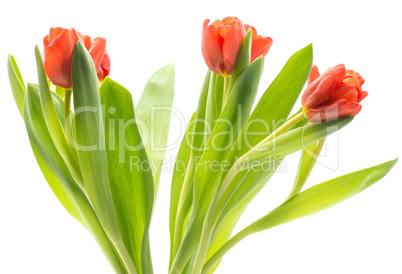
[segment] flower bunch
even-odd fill
[[[208,69],[199,97],[198,105],[188,125],[177,156],[171,184],[169,224],[170,244],[169,273],[212,273],[217,269],[225,253],[250,235],[323,210],[355,195],[384,177],[396,163],[397,159],[333,179],[303,190],[327,137],[350,123],[361,110],[361,103],[368,93],[362,89],[365,80],[357,72],[345,69],[344,64],[336,65],[320,75],[317,67],[312,65],[312,45],[307,46],[293,54],[253,108],[266,57],[273,42],[272,38],[259,35],[254,27],[245,24],[235,17],[228,17],[210,24],[210,20],[204,20],[201,44],[202,54]],[[48,184],[67,211],[93,235],[116,273],[153,273],[149,230],[161,172],[161,163],[165,156],[171,108],[174,92],[174,68],[171,63],[163,67],[150,77],[135,108],[129,91],[110,78],[110,57],[106,50],[106,39],[100,37],[93,39],[73,29],[51,28],[49,34],[43,40],[43,54],[36,45],[35,52],[39,84],[30,83],[26,86],[13,56],[9,55],[8,70],[11,88],[18,108],[24,120],[33,152]],[[283,203],[233,236],[232,231],[248,205],[273,175],[286,156],[301,151],[300,160],[293,186]],[[291,112],[301,94],[300,111]],[[157,135],[150,128],[158,128]],[[160,108],[156,116],[155,108]]]

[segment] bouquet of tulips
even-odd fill
[[[384,177],[396,163],[397,159],[324,182],[302,191],[328,136],[348,125],[361,110],[361,101],[368,95],[362,88],[364,80],[357,72],[345,69],[344,64],[336,65],[320,75],[317,67],[312,65],[312,46],[308,45],[292,55],[253,109],[255,99],[264,65],[264,58],[273,43],[272,39],[258,34],[255,28],[243,23],[234,16],[212,22],[205,20],[202,32],[202,54],[208,67],[199,97],[198,106],[189,122],[177,156],[171,184],[169,227],[170,235],[170,254],[169,273],[214,273],[226,252],[247,236],[326,209],[360,192]],[[8,69],[10,84],[17,106],[25,124],[34,155],[47,182],[65,209],[93,235],[116,273],[153,273],[149,232],[161,171],[161,164],[165,156],[175,81],[173,64],[167,64],[150,77],[135,108],[129,91],[109,77],[110,58],[106,50],[106,39],[100,37],[93,39],[73,29],[53,28],[43,40],[44,52],[35,46],[38,84],[25,84],[13,55],[8,56]],[[283,203],[233,236],[233,229],[248,205],[270,179],[286,156],[301,150],[300,160],[293,186]],[[291,113],[303,89],[300,111]]]

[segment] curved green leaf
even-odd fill
[[[393,167],[396,163],[398,159],[395,159],[373,167],[365,169],[336,178],[312,187],[298,194],[275,209],[263,217],[253,223],[241,231],[228,241],[204,264],[203,273],[207,273],[222,257],[230,249],[243,239],[252,234],[261,231],[316,213],[341,202],[353,196],[367,188],[385,176]]]
[[[37,67],[39,86],[39,90],[40,100],[44,117],[48,128],[56,147],[63,158],[72,175],[74,179],[80,186],[84,190],[85,188],[83,182],[82,176],[78,164],[78,159],[74,158],[73,153],[68,143],[63,129],[64,123],[61,123],[52,98],[52,93],[49,88],[45,71],[43,65],[41,54],[38,46],[36,44],[35,51],[35,55]]]
[[[174,258],[173,250],[174,244],[174,235],[175,233],[177,212],[179,208],[180,197],[188,167],[190,157],[191,149],[191,138],[188,137],[188,133],[193,131],[194,126],[195,112],[191,119],[184,135],[183,140],[179,149],[175,163],[172,179],[171,185],[170,206],[169,221],[170,243],[170,253],[169,270]]]
[[[171,109],[174,97],[175,81],[175,72],[173,64],[171,63],[163,67],[153,74],[148,80],[136,108],[136,118],[141,125],[139,127],[142,139],[145,145],[146,150],[152,169],[154,181],[154,195],[156,198],[163,160],[165,156],[172,109]]]
[[[226,159],[229,151],[227,148],[232,146],[235,139],[249,115],[257,90],[263,67],[263,58],[259,57],[251,65],[246,68],[239,78],[235,85],[227,103],[224,108],[221,115],[214,128],[205,148],[196,170],[194,185],[194,194],[192,211],[189,217],[188,224],[183,240],[173,264],[171,272],[176,273],[181,272],[196,249],[200,239],[203,220],[206,215],[220,177],[221,171],[216,172],[210,165],[216,161],[220,163]]]
[[[10,84],[14,98],[15,101],[19,111],[22,117],[24,117],[23,113],[24,105],[24,101],[26,90],[22,77],[16,62],[14,58],[10,53],[8,56],[7,63],[8,75]]]
[[[141,270],[142,244],[145,234],[149,234],[147,223],[151,214],[153,202],[153,182],[152,173],[142,141],[135,121],[134,110],[131,94],[122,86],[106,77],[100,88],[100,94],[101,102],[105,109],[104,115],[105,119],[105,136],[108,167],[108,172],[117,219],[123,240],[131,256],[135,266],[139,273],[152,273],[152,265],[146,265],[146,269]],[[151,262],[150,258],[146,261]],[[149,254],[142,255],[146,256],[151,255]]]
[[[119,256],[115,251],[114,246],[106,235],[85,195],[73,179],[68,169],[53,142],[42,113],[38,88],[35,84],[28,84],[24,107],[24,118],[29,138],[35,157],[44,176],[52,190],[62,205],[70,214],[90,231],[100,246],[116,273],[127,273],[123,265]],[[55,103],[58,111],[63,113],[65,107],[61,104]]]
[[[291,191],[287,199],[289,199],[300,192],[307,180],[310,175],[312,170],[314,167],[318,157],[325,142],[325,138],[318,142],[311,145],[303,149],[300,157],[299,164],[294,183]]]
[[[244,38],[241,46],[237,55],[236,60],[230,79],[228,87],[228,92],[231,93],[231,91],[238,79],[242,72],[250,65],[251,59],[252,34],[252,30],[249,30],[246,34]]]

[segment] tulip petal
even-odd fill
[[[225,69],[225,64],[223,59],[223,55],[222,51],[224,39],[219,35],[216,29],[213,25],[208,26],[209,21],[208,19],[204,21],[202,34],[203,38],[202,39],[202,53],[205,61],[210,70],[214,72],[219,74],[223,74]]]
[[[316,79],[320,76],[320,74],[318,70],[318,67],[315,65],[313,65],[311,69],[310,76],[309,74],[308,82],[307,84],[309,85]]]
[[[71,77],[71,64],[72,56],[75,44],[79,39],[77,32],[73,29],[65,29],[61,31],[61,33],[52,40],[53,35],[58,31],[58,28],[51,30],[49,38],[49,43],[44,49],[44,66],[47,76],[51,79],[54,84],[66,88],[72,88]],[[45,44],[45,38],[44,41]]]
[[[51,28],[49,32],[49,42],[52,42],[57,36],[61,34],[61,33],[64,29],[60,27],[55,27],[57,28]]]
[[[89,52],[93,60],[93,61],[96,71],[98,71],[102,63],[103,58],[104,58],[106,47],[106,39],[104,38],[98,37],[96,38],[95,38],[91,47],[89,50]]]
[[[327,103],[328,105],[341,99],[344,99],[349,102],[356,102],[358,98],[358,91],[355,85],[351,84],[342,83],[337,86],[331,96],[332,97],[329,103]]]
[[[302,104],[304,108],[312,108],[329,100],[333,91],[338,83],[342,82],[344,78],[345,74],[345,68],[343,64],[341,64],[327,70],[327,71],[313,81],[307,88],[304,93],[302,97]]]
[[[241,45],[243,41],[245,34],[245,30],[243,25],[238,21],[234,21],[228,29],[226,36],[223,43],[223,57],[225,64],[225,73],[229,75],[231,74]]]
[[[110,57],[108,53],[106,51],[100,67],[97,72],[97,75],[100,81],[102,81],[109,75],[110,71]]]
[[[335,119],[346,116],[353,115],[357,115],[361,109],[361,105],[356,102],[349,102],[344,99],[342,99],[329,106],[324,106],[320,108],[316,109],[311,109],[307,111],[305,115],[312,124],[317,122]]]
[[[273,42],[272,38],[268,37],[262,37],[264,38],[259,38],[255,40],[254,39],[252,43],[251,56],[251,62],[255,60],[257,58],[262,55],[264,57],[268,52]]]
[[[92,46],[93,43],[91,38],[90,36],[84,35],[83,38],[83,43],[86,49],[89,51]]]

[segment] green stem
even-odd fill
[[[197,274],[201,273],[206,256],[208,251],[210,240],[212,235],[213,229],[214,226],[209,222],[209,218],[207,215],[206,222],[204,222],[204,223],[200,241],[200,243],[193,268],[191,273],[193,274]]]
[[[64,113],[65,129],[65,133],[69,147],[73,157],[77,164],[78,163],[79,163],[78,155],[76,149],[70,144],[75,142],[72,141],[74,140],[69,140],[69,138],[73,138],[72,125],[71,101],[72,91],[71,89],[70,89],[65,89]]]
[[[314,167],[318,157],[320,154],[325,142],[326,138],[325,138],[314,144],[315,148],[312,150],[313,155],[306,155],[306,157],[312,157],[312,160],[309,166],[308,165],[308,170],[306,174],[301,178],[298,176],[295,180],[294,186],[285,201],[289,200],[300,192],[308,178],[311,173],[311,172]],[[309,147],[308,147],[304,149],[309,149]],[[299,172],[298,170],[298,174],[300,174]]]
[[[245,228],[238,233],[230,239],[216,252],[214,254],[204,265],[201,273],[204,274],[208,273],[209,270],[213,268],[213,267],[224,255],[227,252],[234,246],[242,240],[246,238],[248,236],[256,232],[253,226],[253,224],[251,224],[251,225]]]
[[[175,224],[172,247],[171,262],[172,263],[177,253],[181,243],[183,232],[183,224],[185,220],[191,206],[192,200],[192,192],[193,180],[195,169],[195,157],[191,151],[190,157],[182,189],[180,195],[177,212],[176,215]]]
[[[226,103],[229,96],[228,90],[230,78],[230,76],[223,76],[224,80],[223,92],[222,103],[222,109],[223,109]]]
[[[199,247],[196,259],[192,273],[195,274],[201,272],[202,266],[206,257],[208,249],[211,236],[215,225],[215,221],[219,216],[218,212],[222,201],[234,177],[236,176],[236,172],[231,168],[227,175],[225,177],[209,211],[207,215],[205,220]],[[281,126],[261,142],[257,146],[268,142],[272,140],[305,118],[304,113],[302,112],[295,116],[290,119]]]
[[[114,245],[124,264],[129,274],[136,274],[138,273],[136,268],[130,255],[122,239],[118,240],[120,241],[116,241],[115,240]]]
[[[70,89],[65,89],[65,93],[64,100],[65,98],[64,105],[64,115],[65,123],[70,120],[69,118],[71,111],[71,100],[72,90]]]
[[[172,254],[172,258],[175,258],[176,255],[178,250],[181,243],[183,232],[183,228],[184,222],[190,210],[192,203],[192,191],[190,188],[190,191],[187,191],[181,203],[179,203],[179,208],[176,216],[175,225],[174,236]],[[190,184],[190,187],[192,187],[193,184]]]
[[[95,239],[98,243],[104,254],[116,273],[121,274],[128,274],[127,270],[122,260],[115,247],[104,231],[95,215],[92,220],[87,225],[89,230]]]
[[[202,273],[207,273],[223,256],[223,255],[239,242],[248,236],[256,232],[253,223],[251,225],[242,230],[228,241],[207,261],[202,269]],[[213,225],[219,215],[218,212],[220,203],[221,203],[223,198],[233,179],[237,175],[233,168],[241,161],[243,157],[240,157],[237,161],[232,167],[226,175],[223,181],[211,208],[211,213],[209,217],[208,222],[212,221]],[[296,115],[292,117],[258,144],[256,145],[259,146],[265,144],[274,139],[280,135],[305,118],[304,112],[301,112]]]
[[[272,140],[277,137],[296,124],[304,119],[305,119],[305,117],[304,112],[300,112],[300,113],[294,116],[287,121],[283,124],[276,130],[273,132],[259,143],[257,146],[264,144]]]
[[[211,219],[214,224],[219,215],[218,214],[219,207],[226,192],[237,173],[236,169],[236,165],[240,167],[243,166],[241,162],[245,159],[246,154],[245,154],[237,160],[230,169],[224,178],[222,182],[219,190],[212,206],[211,214]],[[304,113],[302,112],[295,116],[290,119],[263,140],[256,146],[262,145],[272,140],[277,137],[296,124],[305,118]]]

